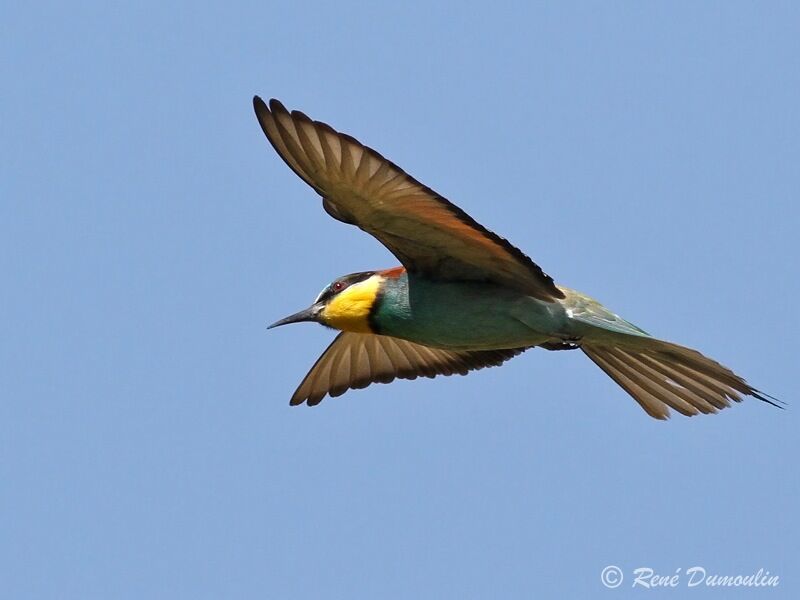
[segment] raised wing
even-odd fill
[[[419,376],[432,378],[438,375],[466,374],[470,371],[488,367],[497,366],[523,352],[526,348],[479,351],[454,351],[428,347],[388,336],[342,332],[334,340],[313,366],[291,398],[290,405],[297,405],[305,402],[310,406],[316,405],[327,395],[334,397],[341,395],[349,389],[362,389],[373,383],[389,383],[396,378],[415,379]]]
[[[326,124],[312,120],[299,111],[288,112],[281,103],[273,99],[268,106],[258,97],[254,97],[254,108],[261,127],[274,148],[290,168],[322,196],[324,209],[334,218],[357,226],[377,238],[396,256],[410,272],[431,276],[439,279],[491,281],[546,301],[564,297],[548,275],[527,256],[507,241],[479,224],[462,210],[406,173],[400,168],[350,136],[337,132]]]

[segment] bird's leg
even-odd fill
[[[580,344],[581,338],[576,337],[574,338],[566,338],[558,340],[553,340],[540,344],[538,346],[550,351],[571,350],[579,348]]]

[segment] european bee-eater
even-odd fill
[[[671,408],[686,416],[716,412],[747,395],[777,406],[777,400],[756,389],[727,368],[691,349],[655,338],[586,295],[554,283],[528,256],[369,147],[298,111],[288,112],[278,100],[271,100],[268,107],[257,95],[254,99],[255,113],[266,137],[286,164],[321,196],[323,208],[335,219],[358,227],[374,236],[397,257],[403,266],[382,270],[356,273],[340,277],[325,287],[311,306],[269,327],[310,320],[341,331],[297,388],[289,403],[316,405],[327,395],[338,396],[351,388],[363,388],[375,382],[455,374],[498,365],[532,347],[558,350],[579,349],[626,391],[654,418],[667,419]]]

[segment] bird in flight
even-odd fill
[[[378,239],[403,265],[391,269],[353,273],[336,279],[322,290],[310,307],[274,323],[271,327],[306,321],[316,322],[341,331],[298,386],[289,403],[316,405],[327,395],[334,396],[378,382],[457,374],[501,364],[534,346],[554,351],[578,349],[632,396],[652,418],[667,419],[672,409],[684,415],[714,413],[747,395],[777,406],[780,401],[756,389],[731,370],[692,349],[655,338],[586,295],[559,285],[525,254],[503,238],[481,226],[465,212],[359,141],[297,111],[290,112],[275,98],[267,104],[257,96],[253,99],[256,116],[269,142],[288,166],[321,196],[323,207],[332,218],[356,226]]]

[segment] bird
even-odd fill
[[[349,390],[400,379],[459,374],[499,365],[535,346],[551,351],[580,350],[655,419],[669,419],[672,410],[686,416],[715,413],[748,396],[781,408],[782,401],[751,386],[732,370],[692,349],[654,337],[583,293],[559,285],[523,252],[473,219],[467,213],[358,140],[296,110],[290,112],[275,98],[266,103],[257,95],[253,100],[256,117],[271,146],[290,169],[321,197],[324,210],[334,219],[360,228],[381,242],[402,264],[393,268],[347,274],[327,284],[309,307],[271,324],[270,328],[301,322],[315,322],[340,331],[291,396],[290,405],[318,405],[326,396],[337,397]]]

